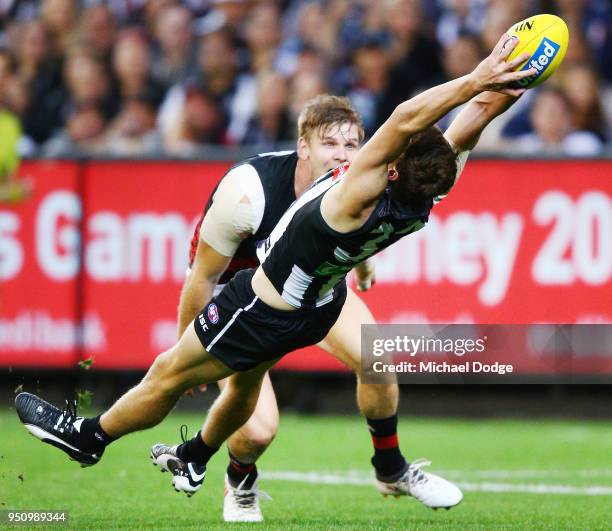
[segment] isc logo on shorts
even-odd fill
[[[549,65],[554,59],[560,48],[560,46],[549,39],[544,38],[534,53],[529,61],[525,64],[521,70],[527,70],[533,68],[537,69],[537,73],[521,80],[517,82],[519,86],[527,86],[543,74]]]
[[[218,309],[215,303],[210,303],[207,309],[207,312],[208,318],[212,324],[217,324],[219,320],[219,316]]]

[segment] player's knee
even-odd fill
[[[181,393],[184,386],[179,374],[173,369],[174,364],[173,361],[172,350],[160,354],[156,357],[151,367],[145,376],[145,380],[160,394],[166,396],[176,395]]]
[[[158,355],[151,366],[145,377],[148,380],[158,382],[163,380],[167,378],[169,374],[171,365],[170,353],[167,351]]]
[[[356,374],[360,374],[361,368],[361,358],[360,351],[349,347],[341,347],[336,349],[336,357],[339,359]]]
[[[253,454],[260,455],[268,448],[273,441],[277,433],[277,426],[267,425],[259,425],[254,429],[250,430],[245,434],[248,441],[248,446]]]

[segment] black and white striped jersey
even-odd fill
[[[345,278],[348,272],[359,263],[387,247],[402,237],[420,229],[427,223],[433,200],[420,211],[414,211],[392,200],[388,189],[383,195],[365,224],[357,230],[347,233],[340,233],[332,229],[322,217],[320,206],[325,193],[340,182],[349,165],[345,164],[319,178],[285,213],[268,238],[258,249],[258,255],[264,271],[278,292],[287,303],[296,308],[313,308],[323,306],[336,298],[345,287]]]

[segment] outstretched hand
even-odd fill
[[[489,56],[480,63],[470,75],[475,83],[479,92],[486,91],[493,91],[502,93],[511,96],[518,97],[527,90],[524,88],[512,88],[511,85],[520,80],[532,76],[538,72],[533,68],[526,70],[514,71],[518,66],[524,62],[530,57],[529,53],[522,54],[510,61],[506,61],[508,57],[516,47],[519,41],[518,37],[508,35],[504,33]]]

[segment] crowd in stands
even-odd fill
[[[608,0],[209,0],[83,0],[0,0],[0,176],[15,162],[4,154],[9,144],[17,145],[20,154],[56,157],[71,155],[197,157],[207,145],[252,146],[259,150],[271,150],[295,140],[296,120],[304,103],[322,91],[348,96],[363,117],[367,134],[371,134],[400,102],[425,88],[468,73],[484,58],[503,32],[515,22],[535,13],[546,12],[562,15],[570,29],[570,44],[563,67],[542,89],[530,91],[486,132],[478,149],[530,154],[598,155],[610,146],[612,106],[612,3]],[[442,128],[452,116],[442,120]]]

